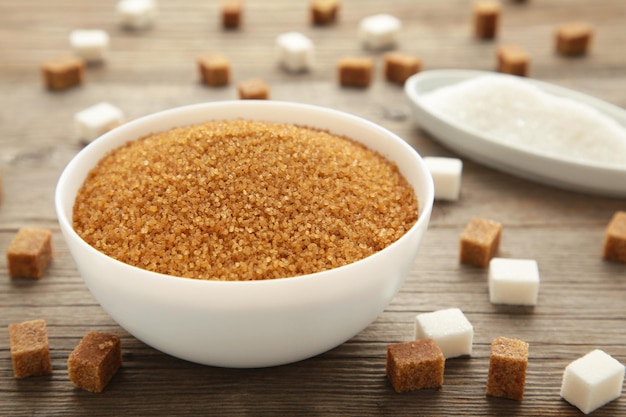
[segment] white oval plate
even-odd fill
[[[546,155],[514,147],[482,135],[478,131],[466,128],[435,112],[424,103],[424,96],[438,88],[455,84],[476,77],[488,75],[504,77],[514,77],[510,75],[486,71],[468,70],[431,70],[419,73],[409,78],[405,84],[405,92],[409,99],[413,116],[419,125],[439,140],[442,144],[458,153],[485,165],[514,175],[546,184],[570,190],[616,197],[626,197],[626,168],[607,167],[602,165],[574,161]],[[572,99],[592,107],[613,119],[626,128],[626,111],[618,107],[593,97],[565,88],[531,79],[522,79],[553,95]]]

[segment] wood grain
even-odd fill
[[[73,113],[102,100],[120,106],[130,119],[175,106],[208,101],[237,99],[235,85],[214,89],[200,85],[194,59],[201,53],[221,50],[232,59],[234,81],[257,76],[268,80],[272,99],[303,102],[331,107],[365,117],[397,133],[424,155],[459,156],[439,144],[411,120],[402,88],[381,79],[381,53],[361,50],[356,34],[359,19],[383,11],[397,16],[404,22],[397,48],[421,56],[425,69],[449,68],[494,69],[496,45],[515,42],[531,52],[531,76],[584,92],[626,108],[626,30],[626,3],[622,0],[550,0],[519,2],[503,0],[502,26],[496,42],[478,41],[471,36],[469,0],[387,0],[343,0],[338,22],[328,27],[310,26],[307,1],[246,0],[243,29],[225,32],[219,27],[219,1],[160,1],[160,14],[154,27],[146,31],[124,31],[116,23],[113,0],[90,2],[75,0],[0,0],[0,163],[5,194],[0,206],[0,249],[4,252],[18,228],[25,226],[49,227],[54,233],[55,257],[45,277],[38,281],[8,278],[5,258],[0,256],[0,416],[208,415],[390,415],[511,415],[574,416],[582,414],[558,396],[565,365],[597,347],[626,364],[626,265],[601,260],[604,230],[613,212],[626,209],[626,201],[560,190],[514,177],[465,160],[461,199],[454,203],[437,202],[425,241],[403,288],[383,314],[353,339],[322,355],[298,363],[266,369],[225,369],[195,365],[160,353],[127,334],[100,307],[83,284],[60,233],[54,208],[54,188],[62,169],[83,146],[73,134]],[[470,357],[447,360],[443,388],[396,395],[385,377],[385,345],[412,339],[415,314],[447,307],[460,307],[475,327],[474,351]],[[471,216],[484,216],[504,223],[501,256],[538,260],[541,276],[539,303],[535,308],[491,305],[488,300],[487,271],[458,264],[458,236]],[[54,94],[42,88],[38,65],[44,61],[69,52],[68,34],[74,28],[102,28],[111,34],[111,56],[105,65],[88,67],[84,86]],[[102,394],[91,394],[73,388],[67,376],[67,356],[88,330],[110,331],[122,336],[125,365]],[[490,341],[500,335],[520,338],[531,344],[525,398],[520,402],[485,397]],[[15,380],[12,374],[7,324],[42,317],[48,322],[54,374],[49,377]],[[274,38],[281,32],[298,30],[315,40],[317,58],[314,70],[304,74],[289,74],[278,68],[274,59]],[[553,31],[557,23],[581,18],[597,28],[589,56],[569,60],[554,54]],[[377,64],[375,82],[367,89],[350,89],[337,86],[335,68],[338,58],[352,54],[375,56]],[[626,415],[626,400],[622,397],[594,413],[598,416]]]

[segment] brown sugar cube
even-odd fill
[[[626,211],[617,211],[613,216],[606,229],[604,246],[603,251],[603,258],[626,263]]]
[[[12,360],[14,377],[19,378],[48,375],[52,373],[52,368],[49,350],[48,334],[45,321],[41,319],[9,324],[10,347]]]
[[[241,0],[223,0],[221,8],[222,20],[222,26],[227,29],[236,29],[240,27],[242,18],[243,10],[243,5]]]
[[[338,65],[338,69],[339,83],[343,86],[366,87],[370,85],[372,78],[374,63],[373,59],[368,57],[346,57],[339,60]]]
[[[121,344],[119,337],[115,335],[91,331],[85,335],[77,346],[71,353],[68,360],[68,374],[70,379],[74,384],[77,387],[90,392],[102,392],[111,379],[121,366],[122,362]]]
[[[403,392],[427,388],[440,388],[443,384],[443,379],[445,363],[445,358],[441,350],[433,339],[425,338],[419,340],[401,343],[387,345],[386,374],[396,392]]]
[[[499,72],[521,76],[528,76],[530,57],[526,50],[518,46],[499,46],[496,53],[497,57],[497,69]]]
[[[461,234],[460,243],[460,262],[464,264],[469,264],[484,268],[488,267],[490,261],[499,249],[502,230],[502,224],[491,220],[479,218],[472,218]]]
[[[569,56],[577,56],[586,54],[588,52],[593,34],[593,29],[591,25],[585,22],[572,22],[562,24],[557,27],[555,32],[556,42],[556,51],[562,55]]]
[[[49,89],[54,90],[61,90],[82,84],[84,80],[85,63],[81,58],[73,57],[63,57],[57,59],[45,62],[41,65],[41,69],[45,86]]]
[[[30,228],[22,228],[18,232],[10,244],[7,250],[7,261],[9,273],[12,277],[19,277],[38,278],[42,277],[52,257],[52,247],[51,238],[52,234],[49,230]]]
[[[202,82],[207,85],[212,86],[222,86],[230,84],[230,61],[224,55],[217,53],[214,54],[211,54],[200,56],[197,61]]]
[[[312,0],[310,4],[311,19],[314,25],[327,25],[332,23],[336,21],[337,14],[339,9],[339,0]]]
[[[528,343],[517,339],[511,339],[503,337],[498,337],[492,341],[490,357],[488,378],[486,394],[490,396],[519,400],[523,399],[526,376],[526,372],[528,361]]]
[[[474,3],[473,13],[474,15],[474,30],[476,37],[484,39],[491,39],[496,37],[497,33],[501,11],[501,7],[499,1],[489,0],[479,0]]]
[[[261,79],[250,79],[239,82],[237,87],[240,100],[241,99],[269,99],[269,87],[265,81]]]
[[[393,51],[395,52],[389,52],[384,55],[384,75],[387,80],[398,84],[403,85],[408,78],[421,70],[421,60],[417,57],[409,54]]]

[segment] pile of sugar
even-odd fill
[[[493,140],[533,152],[578,162],[626,167],[626,129],[614,120],[585,104],[566,98],[554,96],[527,82],[511,77],[487,75],[435,90],[424,97],[424,104],[442,115],[467,128],[487,135]]]
[[[189,278],[228,280],[252,280],[278,278],[313,273],[349,264],[381,250],[401,237],[417,221],[417,201],[414,191],[395,165],[380,155],[349,139],[318,130],[293,125],[244,120],[223,120],[157,133],[127,144],[106,155],[90,173],[78,193],[74,208],[74,228],[83,239],[100,251],[123,262],[152,271]]]

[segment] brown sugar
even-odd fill
[[[460,238],[460,262],[464,264],[469,264],[484,268],[488,267],[490,261],[495,255],[499,249],[502,230],[502,224],[488,219],[476,218],[472,218],[463,231]]]
[[[44,274],[52,257],[52,245],[51,240],[52,234],[49,230],[33,228],[22,228],[18,232],[10,244],[7,250],[7,261],[9,274],[13,277],[41,278]]]
[[[521,76],[528,76],[529,72],[530,57],[527,51],[521,47],[512,45],[499,46],[496,53],[497,65],[497,71],[504,73]]]
[[[199,56],[197,60],[200,76],[203,83],[210,86],[222,86],[230,84],[230,76],[231,68],[229,59],[225,56],[218,53]]]
[[[73,212],[74,229],[86,242],[115,259],[148,270],[182,277],[223,280],[251,280],[281,278],[313,273],[349,264],[381,250],[405,234],[417,220],[417,200],[413,189],[395,166],[379,154],[352,140],[323,131],[294,125],[240,119],[214,121],[155,134],[118,148],[102,160],[90,173],[78,193]]]
[[[586,54],[589,50],[593,34],[593,27],[589,24],[585,22],[571,22],[567,23],[564,23],[558,26],[555,31],[556,51],[560,54],[566,56],[578,56]]]
[[[421,60],[416,56],[409,54],[395,51],[393,52],[389,52],[384,55],[384,75],[387,80],[398,84],[403,85],[408,78],[421,70]]]
[[[626,211],[619,211],[614,213],[614,214],[606,229],[603,253],[603,258],[609,260],[617,261],[626,263]]]
[[[121,345],[119,337],[115,335],[91,331],[85,335],[77,346],[71,353],[68,360],[68,374],[70,379],[74,384],[77,387],[90,392],[102,392],[115,374],[122,365],[122,358]]]
[[[254,78],[256,79],[250,79],[239,82],[237,86],[239,97],[241,99],[263,99],[261,100],[269,99],[269,87],[266,82],[262,79]]]
[[[426,338],[419,340],[401,343],[391,344],[387,346],[386,374],[396,392],[403,392],[428,388],[440,388],[443,384],[443,380],[445,364],[445,359],[443,353],[433,339]]]
[[[41,319],[17,323],[13,323],[8,325],[9,331],[11,356],[12,360],[14,377],[19,378],[48,375],[52,373],[52,368],[49,349],[48,335],[45,321]]]
[[[474,32],[476,37],[483,39],[491,39],[496,37],[498,29],[501,11],[501,7],[499,1],[489,0],[479,0],[474,3],[473,11],[474,17]]]
[[[336,20],[339,8],[339,0],[311,0],[310,7],[311,19],[313,24],[320,26],[324,25],[328,25],[335,22]]]
[[[222,24],[223,28],[228,29],[236,29],[240,27],[242,19],[243,11],[243,4],[242,0],[222,0],[221,8]]]
[[[45,62],[41,66],[41,68],[44,84],[49,90],[61,90],[82,84],[84,80],[85,62],[81,58],[73,57],[63,57]]]
[[[511,339],[503,337],[498,337],[492,341],[486,394],[490,396],[519,400],[523,399],[528,359],[529,343],[516,339]]]
[[[372,80],[372,75],[374,64],[373,59],[368,57],[344,57],[338,61],[338,72],[339,82],[342,86],[365,87],[369,86]]]

